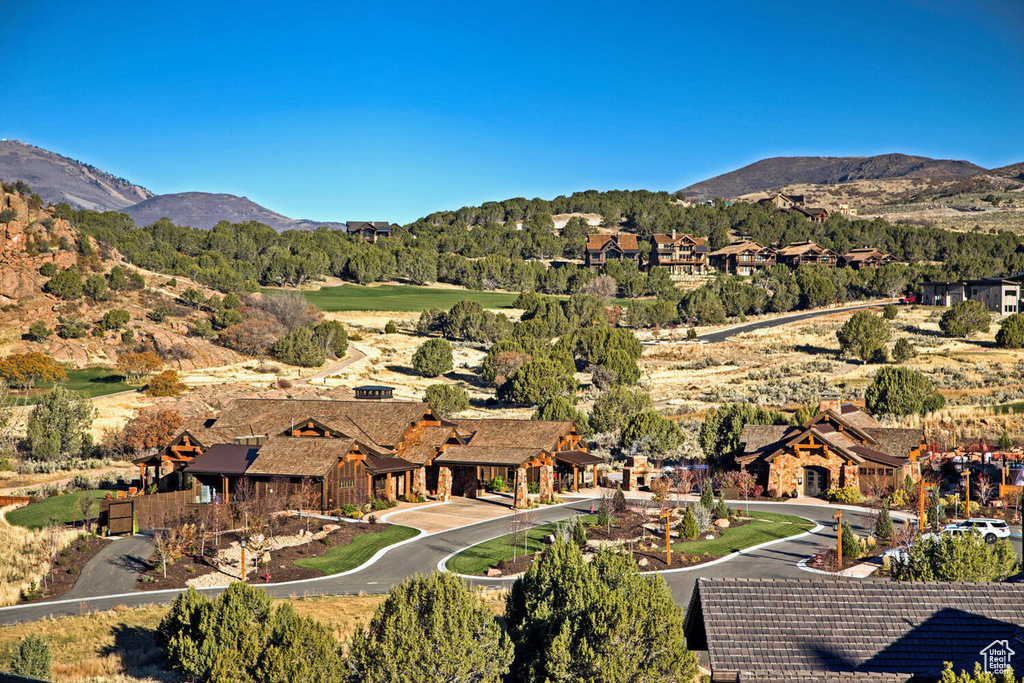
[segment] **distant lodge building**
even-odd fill
[[[393,500],[410,494],[429,496],[443,502],[454,496],[477,497],[490,480],[501,477],[511,489],[515,507],[527,506],[529,486],[535,482],[542,498],[550,498],[557,489],[575,490],[595,484],[594,466],[604,461],[588,452],[578,428],[571,422],[527,420],[445,420],[434,414],[427,403],[362,398],[357,400],[233,399],[216,417],[185,424],[161,453],[137,459],[143,488],[155,483],[161,491],[192,490],[196,503],[230,502],[245,477],[261,495],[312,496],[316,502],[311,506],[327,512],[346,504],[362,505],[374,496]],[[387,387],[361,387],[368,391],[378,391]]]
[[[632,261],[639,267],[641,263],[640,252],[636,234],[619,232],[615,235],[603,234],[594,234],[588,235],[586,250],[586,266],[592,270],[596,270],[611,261]]]
[[[708,250],[704,238],[698,238],[688,234],[678,234],[673,230],[672,235],[658,234],[653,235],[653,245],[651,251],[650,265],[663,267],[667,269],[670,275],[683,275],[704,274],[708,268]]]
[[[723,272],[739,275],[752,275],[761,270],[772,267],[776,264],[775,250],[760,245],[750,240],[740,240],[709,254],[709,261],[712,266]]]
[[[829,267],[874,268],[898,261],[892,255],[872,247],[854,249],[841,256],[834,251],[809,240],[790,244],[778,249],[763,246],[749,239],[740,239],[727,246],[712,252],[706,247],[706,239],[674,232],[670,235],[653,234],[648,266],[665,267],[672,277],[706,274],[715,270],[736,275],[748,276],[777,264],[785,265],[794,269],[804,265],[823,265]],[[589,234],[586,249],[586,265],[593,271],[612,261],[632,261],[639,267],[642,263],[639,244],[636,235],[620,232],[616,234]]]
[[[926,282],[922,284],[922,305],[947,307],[966,300],[980,301],[990,311],[1005,315],[1022,312],[1020,301],[1024,279],[1024,273],[1006,279],[996,278],[987,278],[954,282]]]
[[[803,242],[793,243],[776,251],[776,259],[778,263],[795,269],[802,265],[822,265],[834,267],[838,264],[839,256],[833,251],[810,240]]]
[[[399,227],[398,225],[380,221],[349,221],[345,223],[348,235],[359,235],[369,242],[374,243],[379,239],[385,237],[390,237],[394,228]]]
[[[794,492],[804,496],[821,497],[831,487],[854,487],[864,492],[875,486],[890,488],[901,485],[908,474],[914,481],[920,478],[920,460],[925,448],[924,430],[885,427],[850,403],[841,403],[836,395],[822,398],[819,414],[800,426],[745,425],[740,438],[744,453],[735,459],[740,466],[755,476],[757,482],[774,495],[784,495]]]

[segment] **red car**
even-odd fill
[[[915,295],[908,295],[900,299],[899,303],[905,305],[914,304],[918,303]]]

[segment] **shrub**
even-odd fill
[[[277,360],[291,365],[303,367],[318,367],[324,364],[326,357],[325,348],[315,339],[312,331],[306,327],[300,327],[275,342],[272,348],[272,353]]]
[[[99,302],[108,300],[110,297],[110,292],[106,278],[98,274],[94,274],[86,278],[83,287],[84,294],[95,301]]]
[[[609,432],[616,431],[622,428],[631,417],[653,406],[649,393],[639,388],[629,388],[621,386],[613,386],[607,391],[601,393],[594,403],[590,417],[590,424],[595,432]]]
[[[45,341],[45,339],[53,334],[53,330],[47,326],[43,321],[35,321],[30,327],[28,333],[29,338],[33,341],[40,342]]]
[[[109,288],[114,291],[120,291],[126,288],[128,284],[127,278],[123,269],[119,266],[114,266],[106,277]]]
[[[376,511],[380,511],[389,509],[395,506],[395,503],[385,498],[374,497],[371,502],[371,508]]]
[[[147,312],[147,318],[155,323],[163,323],[171,313],[171,309],[167,306],[159,306]]]
[[[361,517],[362,514],[358,507],[352,504],[343,504],[339,510],[339,516],[356,519]]]
[[[840,346],[841,353],[853,355],[865,361],[871,361],[879,348],[883,348],[891,334],[890,326],[886,320],[868,311],[857,311],[836,333]]]
[[[841,541],[844,560],[854,560],[860,557],[862,553],[861,546],[858,538],[848,522],[843,522],[842,526]]]
[[[507,490],[507,485],[505,479],[501,477],[495,477],[486,483],[486,490],[490,492],[497,493],[503,492]]]
[[[398,328],[394,321],[390,321],[385,325],[384,332],[386,334],[394,334],[398,332]]]
[[[243,355],[258,357],[269,353],[277,340],[284,331],[283,325],[275,321],[265,320],[249,320],[221,331],[218,337],[220,344]]]
[[[205,339],[211,339],[214,335],[214,330],[211,321],[207,318],[199,318],[193,325],[190,331],[192,335]]]
[[[48,640],[40,635],[30,633],[18,642],[9,655],[7,669],[12,673],[17,675],[40,679],[45,679],[49,677],[51,670],[51,652]]]
[[[56,265],[52,262],[47,262],[40,266],[38,271],[41,275],[45,277],[52,278],[58,271]]]
[[[323,349],[326,355],[330,355],[336,358],[342,358],[347,351],[349,339],[346,329],[340,322],[331,320],[324,320],[315,326],[314,331],[314,337]]]
[[[856,504],[860,502],[862,498],[858,488],[853,486],[847,486],[843,487],[833,487],[828,490],[825,495],[826,499],[830,501],[845,504]]]
[[[179,395],[187,390],[187,386],[179,380],[177,371],[173,370],[165,370],[151,379],[145,387],[143,391],[147,394],[154,397],[171,396]]]
[[[976,332],[987,332],[990,326],[991,318],[988,310],[983,303],[972,300],[966,300],[956,303],[942,314],[939,324],[941,330],[947,337],[966,337]]]
[[[688,506],[679,527],[680,538],[684,540],[694,540],[699,536],[699,531],[696,519],[693,510],[693,506]]]
[[[888,500],[883,500],[876,521],[874,528],[874,536],[880,539],[887,540],[891,539],[894,534],[892,519],[890,515],[889,504]],[[901,488],[897,490],[902,492]]]
[[[917,351],[909,341],[905,338],[898,339],[893,348],[892,358],[897,363],[903,363],[913,358],[917,355]]]
[[[529,482],[527,486],[528,493],[533,494],[539,494],[540,492],[539,482]]]
[[[360,624],[349,642],[347,668],[351,681],[372,681],[376,683],[400,683],[416,681],[462,681],[476,683],[500,683],[508,672],[513,656],[512,645],[490,610],[461,579],[451,574],[436,574],[412,577],[393,587],[364,630]]]
[[[15,210],[11,209],[5,209],[0,212],[0,223],[8,224],[17,218],[17,214]]]
[[[729,515],[728,509],[725,502],[723,497],[720,496],[714,512],[715,519],[728,519]]]
[[[1024,348],[1024,314],[1020,313],[1016,313],[1007,317],[1001,324],[996,336],[996,344],[1001,348],[1008,348],[1013,349]]]
[[[464,388],[445,384],[435,384],[427,387],[425,400],[431,407],[434,413],[444,418],[467,409],[470,404],[468,392]]]
[[[683,443],[685,436],[676,423],[651,410],[646,410],[631,417],[622,429],[620,435],[620,444],[625,449],[641,453],[664,455],[677,448]]]
[[[88,333],[89,327],[87,323],[75,317],[69,317],[65,319],[61,319],[61,324],[57,331],[57,335],[63,339],[75,339],[85,337]]]
[[[103,331],[108,331],[119,330],[131,320],[131,316],[126,310],[120,309],[111,309],[105,313],[98,327]]]
[[[903,581],[968,581],[983,582],[1002,581],[1016,573],[1020,564],[1017,554],[1007,539],[1002,539],[993,544],[986,543],[984,539],[975,534],[945,534],[919,538],[907,549],[905,555],[895,558],[890,567],[893,579]]]
[[[628,506],[624,493],[621,488],[621,486],[617,486],[616,490],[612,498],[612,508],[615,513],[626,513]]]
[[[46,284],[44,288],[45,291],[62,299],[69,300],[81,298],[83,291],[83,280],[76,265],[71,267],[54,275]]]
[[[445,339],[429,339],[417,349],[412,358],[412,365],[416,372],[426,377],[436,377],[453,370],[453,363],[452,348],[450,342]]]
[[[135,345],[135,334],[133,330],[129,329],[122,332],[121,336],[121,340],[123,344],[129,347]]]
[[[55,461],[65,461],[70,458],[79,456],[91,443],[90,431],[94,415],[93,407],[88,400],[59,385],[41,399],[29,416],[26,432],[26,441],[30,455],[34,460]]]
[[[945,405],[945,400],[929,379],[922,374],[904,367],[881,367],[865,392],[865,405],[871,413],[901,416],[913,414],[923,414],[937,410]]]
[[[894,304],[888,304],[883,307],[883,317],[887,320],[893,320],[897,317],[898,313],[898,307]]]

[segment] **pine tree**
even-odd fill
[[[699,530],[696,519],[694,515],[692,506],[688,506],[685,513],[679,528],[680,536],[683,540],[695,540],[699,534]]]
[[[627,502],[624,494],[620,486],[617,486],[616,491],[613,495],[613,499],[612,503],[614,512],[619,513],[624,513],[627,509]]]
[[[43,637],[34,633],[30,633],[17,644],[10,653],[7,667],[11,673],[23,676],[41,679],[49,677],[51,668],[51,655],[49,642]]]
[[[876,538],[887,540],[891,539],[894,534],[893,524],[891,518],[888,500],[883,500],[879,511],[874,530],[874,534]]]
[[[709,510],[713,509],[714,504],[715,504],[712,485],[710,481],[707,481],[700,497],[700,503],[705,509]]]
[[[848,522],[843,522],[841,540],[844,561],[854,560],[860,557],[861,551],[859,540]]]
[[[729,519],[729,513],[723,497],[720,497],[717,505],[714,512],[715,516],[715,519]]]
[[[352,672],[350,683],[404,683],[408,681],[471,681],[475,683],[499,683],[507,673],[513,657],[512,644],[499,626],[493,614],[467,587],[463,581],[453,574],[436,574],[412,577],[393,588],[386,599],[378,608],[366,629],[357,630],[349,643],[348,669]]]
[[[665,683],[691,680],[696,673],[696,657],[686,649],[682,628],[682,612],[675,604],[666,584],[660,578],[641,575],[635,562],[628,557],[606,550],[599,551],[591,563],[585,562],[577,545],[557,540],[514,585],[506,601],[506,622],[515,647],[512,679],[524,683],[544,683],[548,681],[639,681]]]

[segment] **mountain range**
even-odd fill
[[[985,173],[986,169],[966,161],[952,160],[940,160],[894,153],[867,157],[779,157],[764,159],[741,168],[692,185],[679,191],[684,196],[694,199],[731,198],[793,184],[835,184],[861,180],[909,179],[915,178],[941,181],[956,180]]]
[[[74,208],[126,212],[139,225],[148,225],[165,216],[176,224],[208,229],[223,220],[231,222],[259,221],[279,231],[292,229],[341,228],[343,223],[290,218],[237,195],[196,192],[157,195],[145,188],[81,162],[19,141],[0,139],[0,179],[10,182],[24,180],[46,203],[66,202]],[[1016,164],[989,171],[968,161],[944,160],[895,153],[866,157],[778,157],[765,159],[684,188],[678,192],[690,199],[734,198],[758,192],[775,191],[790,185],[831,186],[847,183],[843,187],[854,187],[857,181],[902,181],[915,183],[948,183],[984,175],[1002,178],[1019,184],[1024,178],[1024,164]]]

